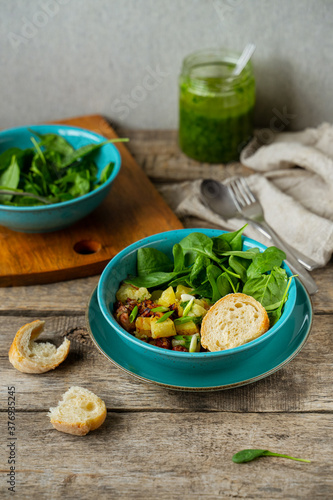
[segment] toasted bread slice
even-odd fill
[[[59,431],[70,434],[83,436],[89,432],[96,429],[101,426],[105,419],[107,414],[105,403],[96,395],[87,389],[81,387],[73,386],[67,392],[63,394],[62,399],[55,408],[50,408],[49,414],[52,425]]]
[[[45,321],[36,320],[21,327],[17,332],[9,351],[9,360],[16,369],[24,373],[43,373],[55,368],[67,358],[70,346],[70,341],[66,338],[57,349],[53,344],[46,342],[37,343],[33,341],[42,333]]]
[[[252,297],[241,293],[229,294],[217,301],[209,310],[202,321],[201,332],[201,342],[202,346],[212,352],[217,351],[234,348],[244,344],[253,340],[265,333],[269,328],[269,319],[266,311],[262,305]]]

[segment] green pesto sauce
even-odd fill
[[[225,163],[239,159],[239,155],[242,149],[251,138],[253,133],[253,112],[255,100],[255,85],[253,77],[245,82],[240,81],[237,86],[233,87],[226,92],[216,92],[216,78],[205,79],[206,88],[204,92],[198,92],[191,84],[191,80],[187,78],[180,82],[180,102],[179,141],[182,151],[190,157],[202,162],[217,163]]]

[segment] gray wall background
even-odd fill
[[[257,100],[256,121],[258,126],[267,126],[272,123],[295,130],[333,120],[333,2],[329,0],[0,0],[0,50],[1,64],[0,87],[0,127],[4,128],[92,113],[101,113],[117,125],[132,128],[176,128],[178,111],[178,78],[182,60],[188,53],[202,48],[223,46],[240,51],[249,40],[258,46],[253,59],[257,84]]]

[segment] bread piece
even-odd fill
[[[262,305],[252,297],[241,293],[229,294],[217,301],[209,310],[202,321],[201,332],[201,342],[202,346],[212,352],[233,348],[242,345],[255,339],[265,333],[269,328],[269,319],[266,311]]]
[[[45,321],[36,320],[21,327],[17,332],[9,351],[9,360],[16,369],[24,373],[43,373],[55,368],[67,358],[70,346],[70,341],[66,338],[61,345],[57,348],[52,344],[48,342],[37,343],[33,341],[43,332]]]
[[[101,426],[105,419],[107,414],[105,403],[96,395],[87,389],[75,386],[72,386],[62,397],[62,399],[55,408],[50,408],[49,414],[53,427],[62,432],[81,436],[85,435],[90,431],[94,430]]]

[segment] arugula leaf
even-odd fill
[[[20,173],[20,169],[14,154],[8,167],[1,173],[0,178],[0,185],[6,188],[12,188],[16,189],[19,185]],[[0,202],[9,201],[12,199],[12,195],[0,195]]]
[[[272,246],[265,249],[265,251],[256,255],[253,260],[247,271],[248,278],[253,278],[272,270],[275,267],[280,267],[283,261],[286,257],[285,253],[281,250],[275,247],[276,246]]]
[[[59,153],[64,156],[69,156],[74,152],[74,148],[70,144],[64,137],[57,134],[42,134],[32,129],[28,129],[40,139],[39,146],[53,151]]]
[[[138,276],[146,276],[146,275],[162,271],[162,272],[167,273],[171,272],[173,268],[173,264],[171,260],[162,252],[153,248],[148,247],[144,248],[139,248],[137,254],[137,270]]]
[[[79,160],[88,155],[92,154],[105,145],[112,143],[119,142],[126,142],[129,140],[127,139],[116,138],[118,139],[112,139],[96,144],[91,144],[85,145],[78,149],[65,156],[60,168],[64,168]]]

